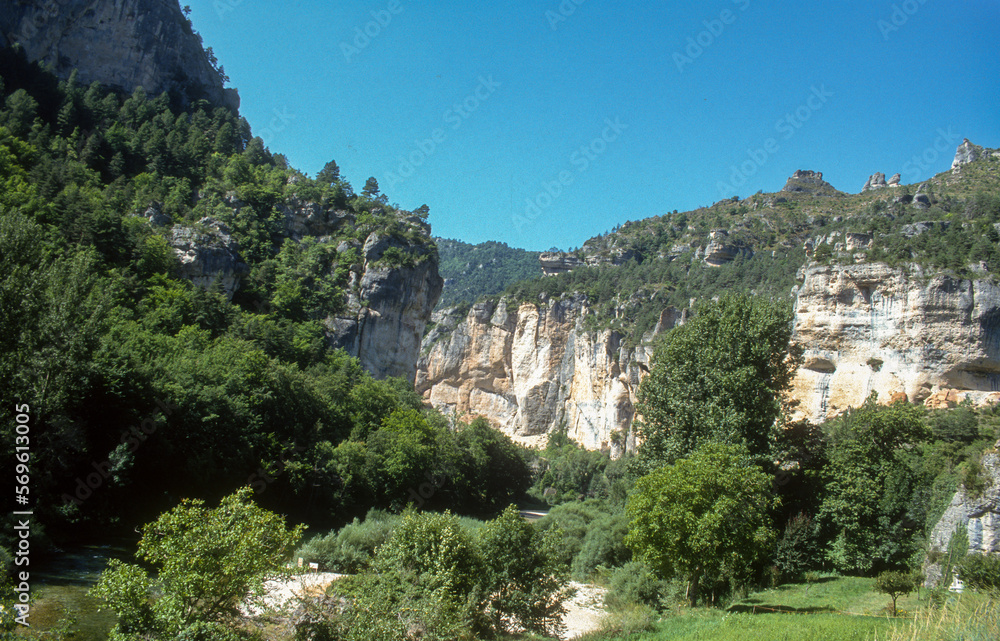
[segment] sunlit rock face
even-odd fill
[[[1000,288],[989,279],[971,280],[923,271],[918,267],[891,268],[883,264],[866,263],[843,266],[813,265],[802,270],[803,282],[797,294],[793,340],[805,347],[804,362],[797,375],[790,394],[796,418],[820,421],[859,404],[874,390],[883,402],[904,397],[913,402],[923,402],[951,392],[955,398],[970,396],[978,402],[992,397],[1000,388]]]
[[[434,314],[435,328],[425,337],[423,352],[418,365],[417,388],[431,404],[444,411],[468,417],[481,415],[519,441],[543,445],[548,434],[564,428],[571,438],[589,449],[606,449],[615,454],[634,446],[632,431],[638,386],[648,371],[654,337],[682,322],[686,315],[672,308],[664,311],[656,328],[647,334],[639,346],[626,346],[620,333],[609,330],[587,330],[582,322],[588,312],[585,297],[516,304],[504,299],[475,304],[465,315],[448,310]]]

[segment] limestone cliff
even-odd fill
[[[585,329],[584,319],[588,312],[585,296],[516,305],[505,299],[478,303],[462,316],[449,309],[435,314],[435,326],[424,339],[424,352],[418,364],[417,389],[434,407],[461,415],[483,415],[519,441],[544,445],[548,432],[565,428],[571,438],[591,449],[619,450],[632,445],[631,429],[638,386],[647,371],[652,351],[649,342],[655,334],[669,329],[683,320],[683,314],[672,309],[665,312],[655,330],[647,335],[643,345],[631,349],[623,344],[623,336],[615,331]]]
[[[347,311],[327,320],[332,342],[360,360],[362,366],[376,378],[401,377],[413,382],[416,373],[422,338],[433,310],[442,292],[443,280],[438,273],[437,254],[429,247],[402,243],[373,232],[365,242],[364,262],[351,267],[351,292],[348,296]],[[404,248],[419,260],[409,265],[392,265],[382,259],[388,247]]]
[[[947,551],[952,538],[959,527],[965,527],[968,538],[968,552],[979,554],[1000,554],[1000,455],[997,451],[1000,446],[998,442],[996,447],[983,455],[981,462],[986,487],[980,493],[973,493],[962,487],[957,491],[948,507],[930,535],[929,548],[932,554],[929,558],[935,558]],[[927,585],[932,587],[938,584],[942,577],[942,569],[939,563],[932,562],[926,567]]]
[[[803,282],[796,295],[794,340],[805,347],[804,362],[797,375],[791,393],[796,417],[819,421],[857,405],[874,389],[883,401],[903,397],[919,403],[944,390],[964,390],[980,397],[1000,390],[1000,287],[991,279],[972,280],[961,279],[936,272],[925,273],[920,267],[892,268],[880,263],[840,266],[812,265],[802,270]]]
[[[59,77],[67,77],[73,69],[77,69],[79,83],[86,85],[94,81],[129,92],[140,86],[153,96],[166,91],[182,104],[204,98],[215,104],[237,109],[239,101],[235,90],[224,89],[220,74],[216,71],[176,0],[19,0],[5,3],[0,16],[0,34],[4,45],[21,44],[29,60],[49,63]]]
[[[413,382],[422,338],[433,310],[442,292],[443,280],[438,273],[438,257],[430,241],[430,228],[422,220],[402,211],[397,214],[396,226],[408,230],[409,239],[383,231],[370,231],[363,244],[354,239],[353,214],[303,200],[294,195],[275,207],[284,215],[284,235],[297,243],[308,237],[331,248],[340,259],[351,260],[342,308],[331,310],[324,322],[329,343],[358,358],[364,368],[377,378],[402,377]],[[225,224],[213,218],[205,218],[192,225],[175,225],[169,231],[168,241],[178,260],[178,275],[206,288],[216,283],[230,300],[249,270],[239,254],[239,248]],[[143,214],[154,227],[166,225],[163,217],[154,206]],[[236,216],[245,205],[231,193],[226,200]],[[385,255],[390,248],[395,248],[395,262]]]

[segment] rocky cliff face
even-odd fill
[[[410,247],[373,231],[364,244],[364,262],[351,267],[352,292],[348,296],[348,311],[326,321],[332,342],[360,360],[362,366],[376,378],[401,377],[414,382],[422,339],[431,313],[442,293],[443,280],[438,273],[438,258],[429,247]],[[411,266],[392,266],[382,261],[384,253],[391,247],[404,248],[420,260]]]
[[[349,279],[345,294],[345,308],[327,317],[324,324],[330,344],[358,358],[362,366],[376,378],[401,377],[413,382],[422,339],[433,309],[441,296],[443,281],[438,272],[438,258],[430,243],[407,241],[380,231],[371,232],[363,243],[342,237],[345,224],[354,222],[353,214],[292,197],[276,207],[284,216],[285,236],[297,242],[309,236],[336,249],[336,255],[361,256],[349,268]],[[179,275],[206,289],[216,283],[230,300],[249,270],[225,224],[206,217],[194,225],[172,226],[167,239],[179,262]],[[400,211],[400,222],[411,226],[428,241],[430,229],[423,221]],[[160,227],[170,223],[154,206],[143,214],[151,226]],[[245,205],[232,194],[226,201],[236,214]],[[406,259],[400,263],[386,260],[385,254],[391,248]]]
[[[947,551],[952,538],[959,527],[964,527],[967,533],[969,546],[967,552],[979,554],[1000,554],[1000,456],[997,452],[1000,447],[999,441],[992,451],[983,455],[981,463],[987,485],[981,493],[975,494],[969,492],[963,487],[959,488],[945,512],[931,533],[929,547],[932,554],[929,558],[934,558],[934,553],[943,553]],[[942,577],[942,569],[939,563],[929,563],[926,569],[926,582],[929,587],[937,585]]]
[[[842,266],[813,265],[802,270],[803,282],[797,293],[794,339],[806,348],[804,363],[797,374],[791,394],[796,417],[819,421],[858,404],[873,390],[885,401],[903,397],[919,403],[948,390],[959,390],[981,397],[1000,390],[1000,287],[990,279],[966,280],[936,273],[924,273],[919,267],[891,268],[880,263]]]
[[[792,418],[818,422],[859,404],[874,390],[884,402],[902,398],[942,408],[969,397],[976,402],[1000,400],[1000,286],[990,280],[965,280],[935,273],[925,274],[916,266],[907,269],[864,263],[844,266],[813,265],[802,270],[795,307],[794,340],[807,348],[789,396]],[[652,337],[683,320],[676,310],[665,311],[657,327],[639,348],[625,349],[618,333],[585,331],[583,319],[588,310],[583,298],[508,308],[507,302],[477,304],[462,318],[440,313],[434,320],[439,324],[424,340],[424,353],[418,364],[417,387],[432,404],[446,410],[485,416],[514,436],[539,441],[550,431],[564,425],[572,438],[589,448],[609,447],[615,433],[630,433],[638,385],[649,367]],[[872,238],[847,238],[846,242],[867,247]]]
[[[237,109],[239,100],[235,90],[224,89],[220,74],[216,72],[176,0],[19,0],[5,3],[0,16],[0,32],[6,45],[21,44],[30,60],[49,62],[59,76],[66,78],[74,68],[82,85],[94,81],[129,92],[140,86],[153,96],[166,91],[183,104],[205,97],[215,104]]]
[[[503,299],[475,304],[465,316],[456,316],[451,310],[435,313],[435,326],[425,339],[416,382],[417,389],[434,407],[461,415],[482,415],[521,442],[544,445],[547,433],[564,427],[571,438],[591,449],[610,449],[613,453],[634,444],[631,431],[638,385],[648,370],[652,350],[648,343],[656,335],[683,321],[685,315],[671,308],[663,313],[655,330],[647,335],[643,345],[631,349],[624,345],[619,332],[586,330],[582,321],[588,310],[583,296],[564,300],[514,305]]]

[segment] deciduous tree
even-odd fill
[[[693,607],[697,602],[702,584],[727,580],[736,581],[746,580],[755,565],[770,553],[777,535],[771,524],[771,512],[778,503],[773,495],[771,477],[754,465],[748,452],[741,446],[707,442],[687,459],[682,459],[639,479],[626,507],[631,523],[626,542],[636,554],[662,577],[680,577],[688,582],[688,597]]]

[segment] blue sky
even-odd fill
[[[390,201],[410,210],[427,203],[434,234],[475,243],[493,239],[526,249],[571,248],[628,220],[708,205],[725,197],[779,190],[796,169],[813,169],[842,191],[858,192],[872,172],[903,173],[903,183],[917,182],[948,168],[961,138],[1000,148],[1000,1],[873,0],[824,3],[748,0],[667,3],[595,0],[501,0],[488,5],[454,1],[368,0],[181,0],[191,6],[194,25],[215,52],[242,98],[241,111],[272,151],[285,154],[292,165],[313,176],[332,158],[357,191],[374,175]]]

